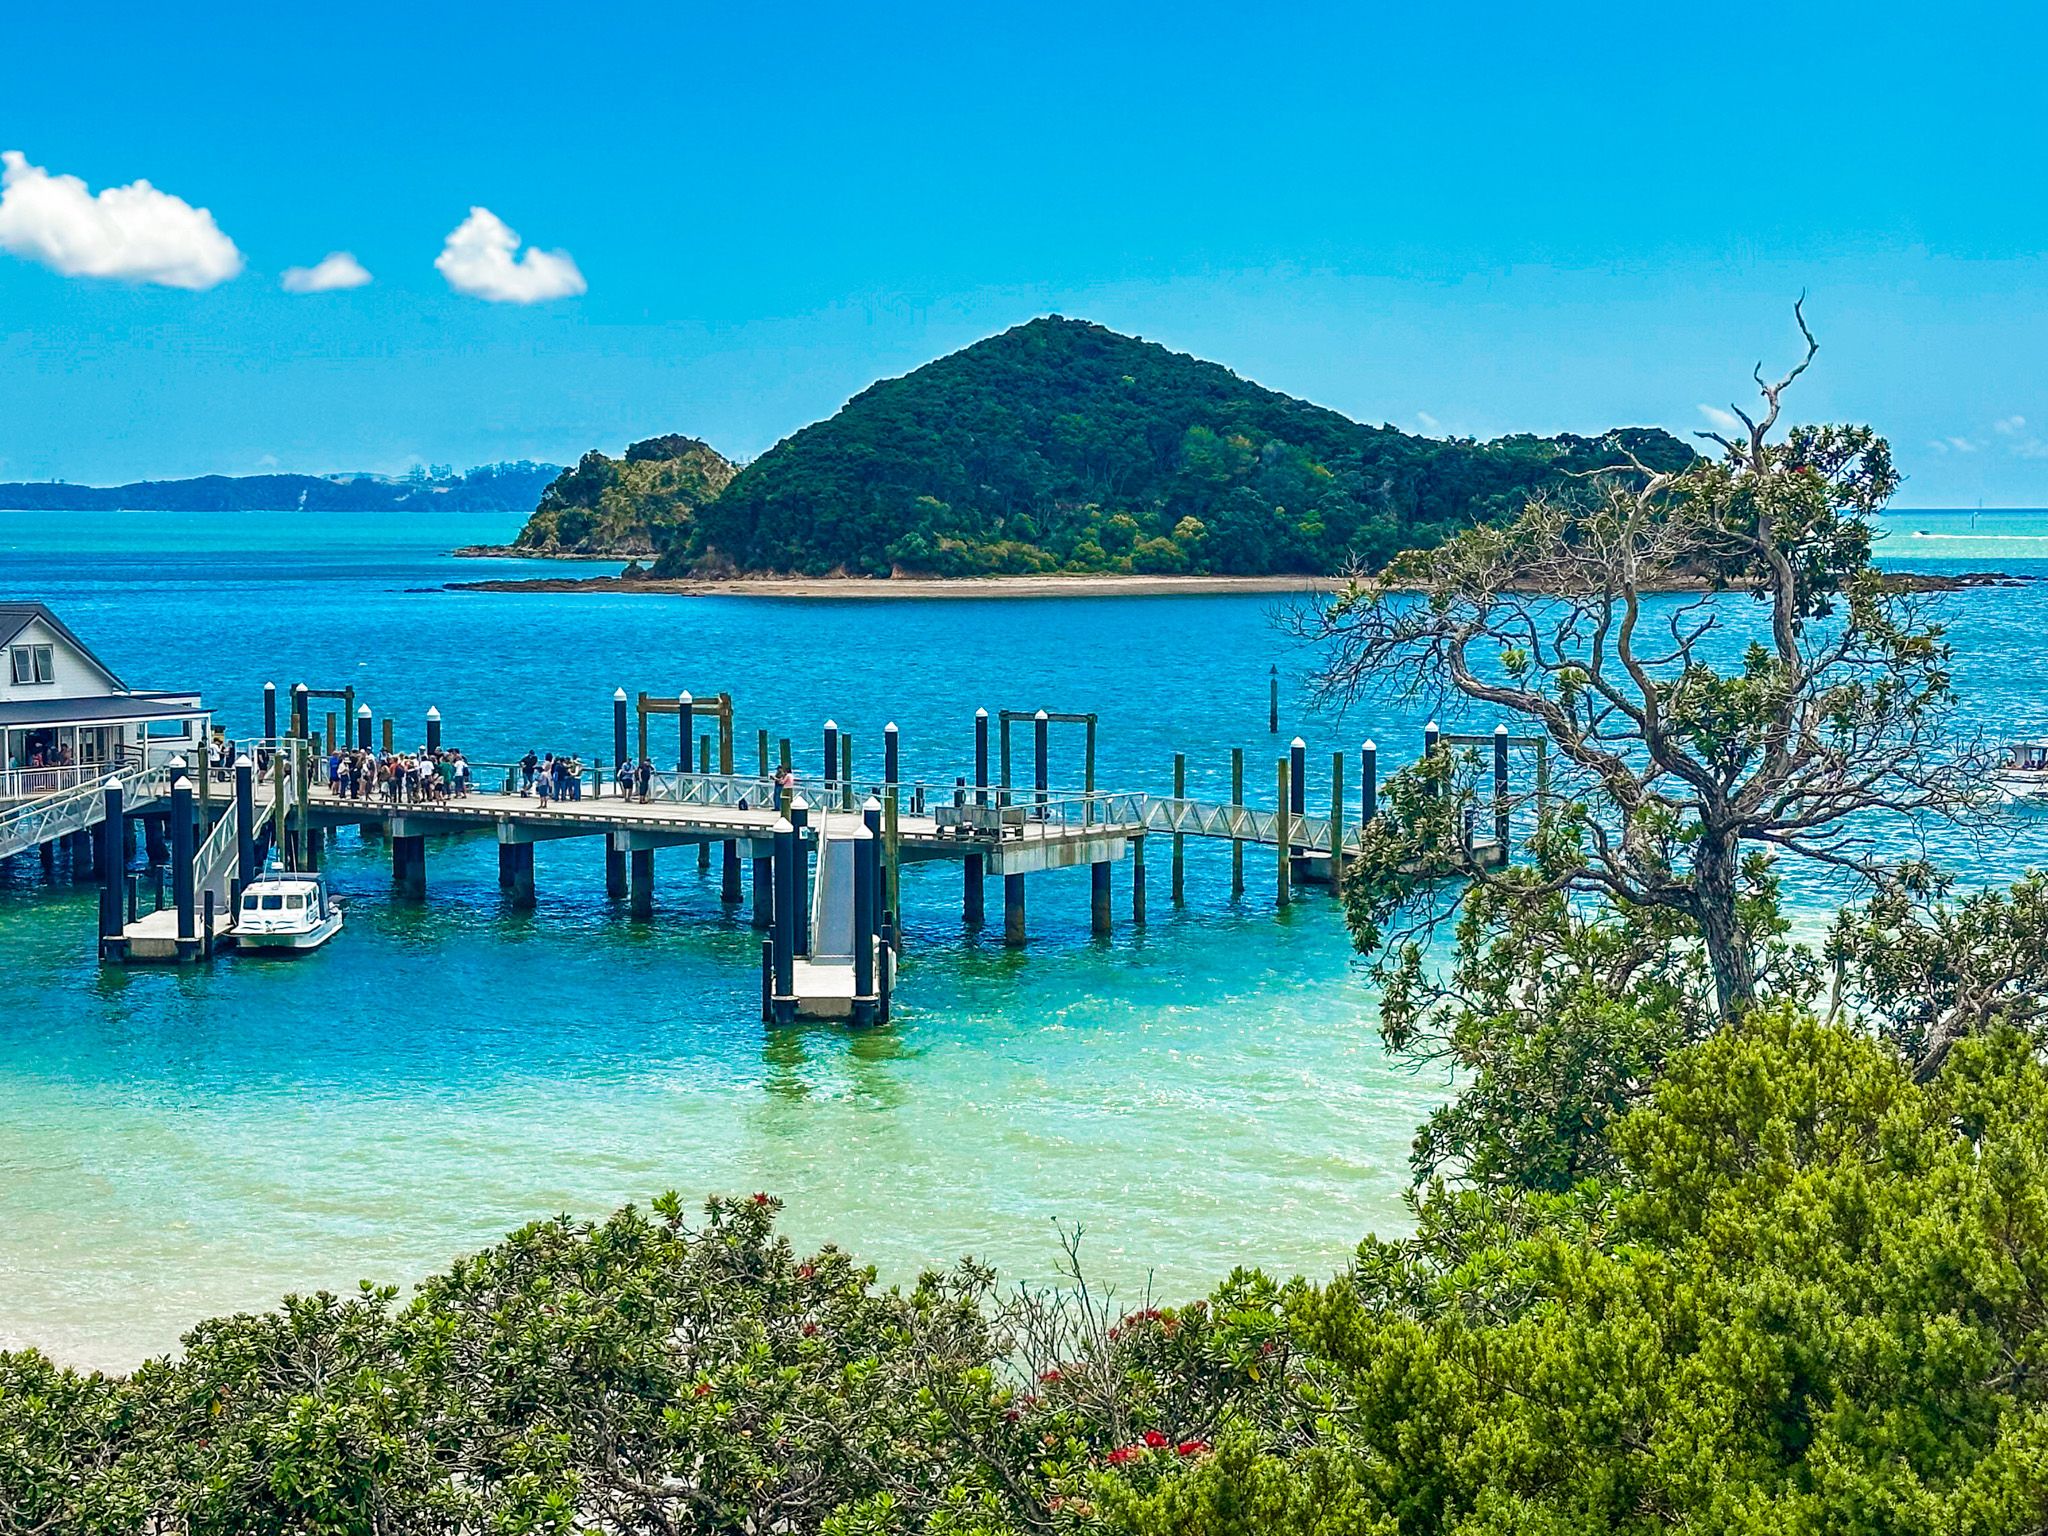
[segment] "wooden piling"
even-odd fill
[[[1091,862],[1091,930],[1097,936],[1108,936],[1112,929],[1111,898],[1111,866],[1105,859]]]
[[[1147,899],[1146,838],[1143,834],[1132,838],[1133,862],[1132,885],[1132,915],[1134,926],[1144,926],[1147,916]]]

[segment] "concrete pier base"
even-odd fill
[[[423,834],[392,837],[393,877],[402,897],[413,900],[424,899],[426,892],[426,860]],[[313,842],[309,837],[304,844],[304,854],[310,859]]]
[[[636,921],[650,921],[653,915],[654,851],[650,848],[632,850],[629,855],[629,916]]]
[[[1004,875],[1005,943],[1014,946],[1023,945],[1027,940],[1026,921],[1025,877],[1018,874]]]
[[[985,888],[984,857],[979,854],[970,854],[964,860],[963,919],[970,926],[979,928],[985,922]]]
[[[616,899],[627,895],[627,855],[620,847],[607,846],[605,853],[605,889],[608,898]]]
[[[1112,930],[1111,899],[1111,866],[1106,862],[1091,863],[1091,931],[1098,936],[1107,936]]]

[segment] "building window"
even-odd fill
[[[13,683],[18,685],[37,684],[49,684],[55,682],[53,646],[47,645],[20,645],[11,648],[11,673]]]

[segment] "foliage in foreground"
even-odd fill
[[[694,1232],[669,1200],[598,1223],[540,1222],[429,1282],[405,1305],[389,1291],[290,1299],[278,1312],[203,1324],[181,1355],[120,1378],[75,1375],[30,1352],[0,1357],[0,1517],[13,1531],[338,1531],[1300,1532],[1654,1531],[1683,1523],[1733,1531],[2022,1532],[2048,1520],[2048,1074],[2010,1029],[1959,1041],[1938,1077],[1922,1085],[1883,1043],[1776,1008],[1675,1053],[1651,1097],[1615,1124],[1613,1173],[1558,1194],[1434,1191],[1413,1241],[1365,1244],[1347,1272],[1322,1285],[1238,1272],[1203,1302],[1116,1318],[1094,1303],[1001,1299],[976,1267],[889,1291],[835,1250],[802,1259],[772,1233],[773,1201],[717,1201]]]

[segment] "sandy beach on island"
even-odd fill
[[[603,592],[681,596],[740,596],[768,598],[890,600],[1104,596],[1166,596],[1220,594],[1300,594],[1334,590],[1343,584],[1336,578],[1301,575],[1244,577],[1222,576],[1168,576],[1108,574],[952,578],[770,577],[719,579],[623,579],[619,577],[505,579],[448,583],[447,590],[498,592]]]

